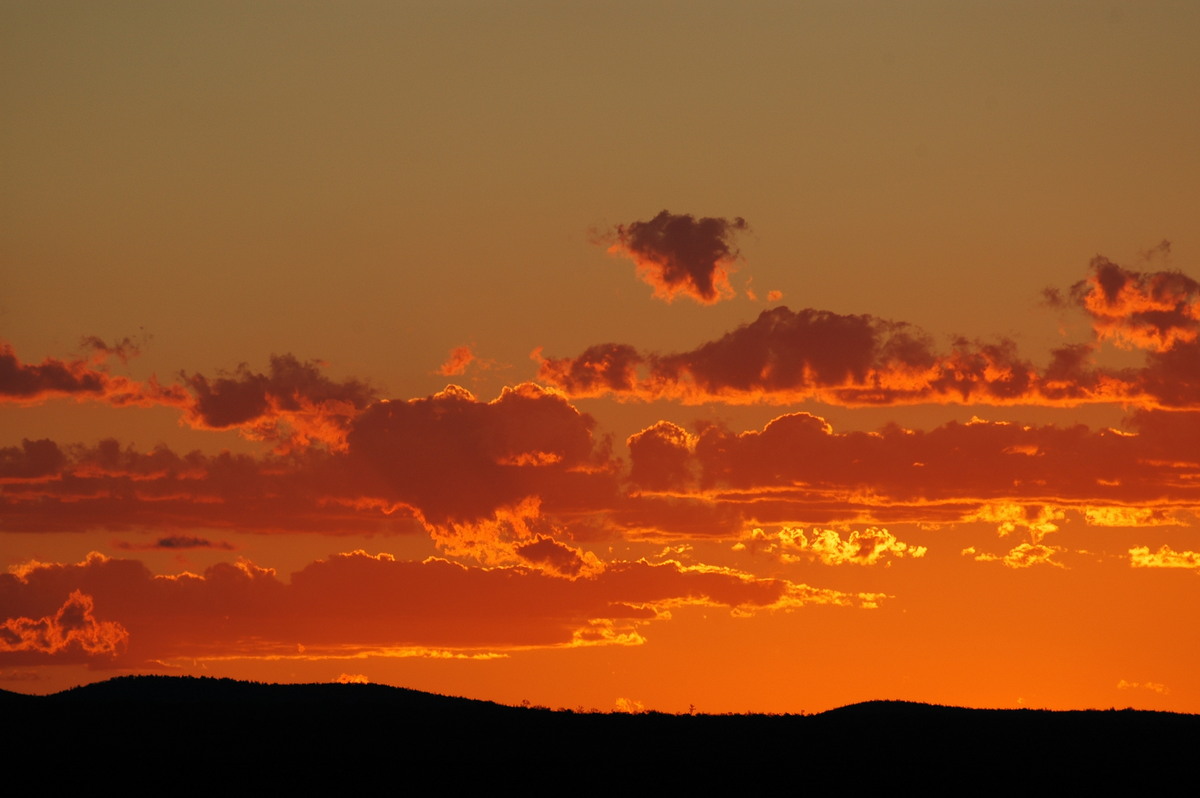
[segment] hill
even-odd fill
[[[187,774],[202,793],[227,776],[249,789],[358,783],[364,771],[383,768],[405,783],[423,773],[459,786],[519,777],[533,784],[567,786],[563,779],[601,779],[639,791],[680,786],[793,784],[830,789],[1007,785],[1073,791],[1090,784],[1164,785],[1193,758],[1200,740],[1200,716],[1128,710],[1104,711],[981,710],[892,701],[867,702],[808,716],[744,715],[590,714],[517,707],[372,684],[275,685],[190,677],[127,676],[40,697],[0,691],[11,762],[49,767],[61,780],[119,771],[129,783],[155,784]]]

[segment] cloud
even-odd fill
[[[94,352],[91,359],[64,360],[48,358],[39,364],[23,364],[8,344],[0,343],[0,402],[32,404],[54,398],[72,397],[80,401],[98,401],[120,406],[169,406],[181,409],[186,423],[195,428],[217,430],[233,429],[249,439],[277,442],[281,452],[317,444],[337,449],[342,447],[350,420],[377,397],[373,387],[353,379],[334,381],[323,374],[318,361],[301,361],[292,354],[272,355],[267,374],[252,371],[246,364],[212,378],[199,374],[180,373],[181,384],[163,385],[154,376],[144,382],[108,373],[104,362],[113,355],[124,360],[136,351],[136,346],[127,339],[111,346],[92,336],[83,341]]]
[[[515,508],[529,497],[540,497],[545,508],[568,511],[576,502],[589,502],[588,494],[603,493],[612,486],[611,469],[615,466],[604,444],[594,438],[594,420],[571,405],[563,396],[529,383],[506,389],[491,402],[482,402],[457,385],[426,398],[376,403],[356,418],[348,435],[348,463],[362,483],[363,492],[410,508],[428,523],[438,525],[491,518],[499,508]]]
[[[836,432],[823,418],[807,413],[789,413],[775,418],[759,430],[735,432],[722,425],[702,422],[692,433],[662,421],[630,437],[631,506],[655,500],[679,504],[688,500],[711,514],[734,511],[749,525],[778,524],[792,526],[858,520],[880,525],[900,521],[983,521],[997,524],[998,531],[1027,533],[1034,544],[1056,528],[1064,509],[1103,506],[1148,507],[1158,513],[1189,512],[1200,506],[1200,487],[1185,475],[1195,470],[1196,455],[1187,432],[1196,423],[1191,414],[1152,413],[1137,417],[1148,432],[1137,434],[1082,426],[1034,426],[978,420],[918,430],[889,425],[875,431]]]
[[[698,219],[689,214],[674,214],[664,210],[650,220],[619,225],[613,230],[617,241],[608,248],[610,253],[625,256],[634,261],[639,278],[653,287],[655,297],[671,303],[679,295],[687,296],[701,304],[712,304],[735,295],[729,279],[738,255],[732,244],[735,234],[747,230],[749,225],[738,216],[732,219],[705,217]]]
[[[1180,272],[1170,271],[1140,272],[1123,268],[1100,255],[1092,261],[1088,277],[1072,286],[1070,296],[1091,318],[1097,337],[1101,340],[1110,340],[1120,347],[1146,349],[1163,353],[1180,343],[1194,343],[1200,333],[1200,284]]]
[[[804,559],[816,559],[827,565],[874,565],[880,562],[890,566],[892,558],[921,558],[927,553],[926,547],[907,544],[899,540],[886,529],[873,527],[862,530],[851,530],[844,540],[836,530],[813,528],[809,536],[800,528],[783,527],[777,533],[769,534],[758,528],[752,529],[748,541],[740,541],[734,546],[735,550],[761,551],[775,556],[784,562],[794,562]]]
[[[144,544],[138,544],[122,541],[114,544],[115,548],[123,550],[170,550],[204,548],[227,550],[233,550],[235,546],[225,541],[213,541],[202,537],[191,535],[172,535],[158,538],[155,542]]]
[[[624,344],[593,345],[576,358],[546,358],[538,351],[539,378],[578,398],[608,395],[648,401],[670,398],[690,405],[711,402],[789,404],[811,399],[851,406],[951,402],[1009,404],[1025,401],[1035,387],[1036,368],[1018,356],[1013,342],[973,343],[960,338],[949,352],[937,352],[930,337],[917,327],[868,315],[845,315],[813,309],[795,311],[781,305],[762,312],[756,320],[690,351],[663,355],[640,352]],[[1070,397],[1077,401],[1093,398],[1082,394]]]
[[[1167,568],[1192,570],[1200,572],[1200,552],[1188,551],[1175,551],[1165,544],[1156,551],[1152,552],[1148,546],[1137,547],[1129,549],[1130,561],[1131,566],[1135,568]]]
[[[340,657],[422,647],[442,650],[505,649],[636,643],[642,639],[637,629],[668,617],[668,608],[689,605],[720,607],[743,614],[765,611],[789,611],[813,604],[873,607],[881,596],[816,588],[780,579],[764,579],[721,567],[622,561],[609,562],[597,573],[570,580],[528,567],[471,567],[435,557],[418,563],[355,551],[312,562],[283,582],[272,570],[243,561],[213,565],[200,575],[153,576],[142,563],[94,554],[76,564],[32,563],[0,576],[0,594],[17,617],[3,628],[8,647],[0,651],[0,665],[51,655],[47,645],[14,643],[35,635],[24,630],[58,625],[59,637],[42,633],[42,639],[77,641],[94,653],[115,653],[124,665],[186,657]],[[74,585],[70,600],[56,614],[35,608],[56,606],[68,585]],[[112,621],[97,622],[92,614],[93,598]]]
[[[32,404],[54,398],[71,397],[81,401],[101,401],[120,406],[131,405],[176,404],[184,398],[180,389],[160,386],[154,381],[143,384],[122,376],[108,374],[103,365],[104,358],[66,360],[47,358],[38,364],[28,364],[20,362],[10,344],[0,343],[0,402]],[[86,338],[85,343],[101,354],[131,351],[123,343],[110,348],[97,338]]]
[[[972,556],[975,561],[984,562],[1001,562],[1007,567],[1015,569],[1023,569],[1041,565],[1045,565],[1059,568],[1065,568],[1064,564],[1052,558],[1066,550],[1062,547],[1026,542],[1017,545],[1003,555],[998,555],[987,553],[977,553],[974,547],[970,547],[962,551],[963,556]]]
[[[641,351],[627,344],[607,343],[591,346],[575,357],[546,357],[540,348],[534,352],[540,379],[578,398],[606,396],[643,401],[673,400],[688,404],[791,404],[812,400],[843,406],[961,404],[1072,406],[1087,403],[1121,404],[1146,409],[1200,409],[1200,284],[1177,272],[1144,273],[1126,270],[1102,258],[1093,263],[1091,276],[1072,287],[1071,299],[1091,316],[1098,338],[1091,342],[1066,344],[1049,352],[1049,362],[1041,368],[1020,353],[1012,340],[975,341],[959,337],[940,347],[918,326],[868,315],[848,315],[810,308],[794,311],[783,305],[764,310],[758,318],[692,350],[665,354]],[[1101,341],[1148,349],[1142,367],[1105,368],[1095,363]],[[1067,305],[1061,294],[1048,289],[1052,304]]]
[[[283,449],[303,447],[315,442],[323,443],[335,449],[343,448],[347,429],[352,419],[376,398],[376,391],[365,383],[353,379],[334,381],[324,375],[318,361],[303,362],[290,354],[271,356],[268,373],[252,372],[245,363],[232,372],[211,379],[201,374],[181,375],[194,398],[185,411],[185,420],[194,427],[205,429],[238,429],[244,436],[254,439],[283,442]]]
[[[1164,684],[1155,682],[1133,682],[1122,679],[1117,682],[1117,689],[1122,690],[1135,690],[1139,689],[1146,690],[1157,693],[1161,695],[1169,695],[1171,692],[1170,688]]]
[[[120,623],[98,620],[94,614],[95,602],[91,596],[74,589],[54,614],[38,618],[18,617],[6,619],[0,626],[0,655],[29,653],[65,657],[75,660],[82,658],[116,656],[127,646],[130,634]]]
[[[470,364],[476,360],[476,356],[470,346],[461,346],[453,349],[450,353],[448,358],[439,368],[436,373],[445,376],[456,376],[464,374]]]

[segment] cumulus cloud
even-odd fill
[[[670,302],[682,294],[702,304],[712,304],[735,295],[729,278],[738,256],[733,240],[736,234],[748,229],[747,222],[738,216],[732,219],[704,217],[698,219],[689,214],[673,214],[665,209],[652,219],[617,225],[614,231],[616,241],[609,248],[610,253],[625,256],[634,261],[639,278],[654,288],[654,297]]]

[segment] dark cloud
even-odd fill
[[[637,221],[616,227],[614,231],[617,240],[608,251],[629,257],[635,262],[639,277],[654,288],[654,295],[669,302],[681,293],[703,304],[712,304],[734,295],[728,278],[738,254],[732,243],[735,234],[748,229],[747,223],[740,216],[732,219],[705,217],[698,219],[688,214],[673,214],[665,210],[649,221]]]
[[[315,361],[302,362],[291,354],[271,356],[268,373],[252,372],[246,364],[242,364],[231,374],[210,379],[200,374],[181,376],[195,398],[186,411],[186,420],[195,427],[215,429],[237,428],[250,437],[274,441],[284,441],[293,446],[318,442],[337,448],[343,445],[345,433],[352,419],[376,398],[375,389],[354,379],[333,381],[322,373],[321,364]]]
[[[614,465],[605,447],[593,437],[594,421],[559,395],[529,384],[506,389],[492,402],[480,402],[466,390],[456,386],[421,400],[380,402],[357,417],[348,435],[350,465],[362,479],[365,491],[411,507],[432,524],[488,518],[500,507],[515,507],[528,497],[545,497],[550,504],[571,504],[571,496],[593,491],[611,482],[605,475]]]
[[[1090,316],[1098,338],[1112,340],[1119,346],[1140,348],[1163,353],[1181,343],[1194,343],[1200,335],[1200,283],[1177,271],[1141,272],[1124,268],[1098,255],[1091,263],[1089,276],[1071,287],[1071,298]]]
[[[191,535],[172,535],[159,538],[153,542],[142,544],[122,541],[114,544],[116,548],[124,550],[171,550],[204,548],[226,550],[233,550],[234,546],[226,541],[213,541],[202,537]]]
[[[879,597],[819,589],[778,579],[762,579],[718,567],[690,568],[671,562],[655,566],[644,561],[609,563],[592,575],[569,580],[527,567],[469,567],[440,559],[412,562],[358,551],[310,563],[284,583],[273,571],[245,562],[215,564],[201,575],[153,576],[140,561],[110,559],[96,554],[77,564],[37,563],[0,576],[0,604],[12,615],[0,630],[0,666],[46,660],[57,652],[29,639],[59,641],[59,645],[78,645],[88,655],[118,655],[118,664],[133,665],[180,656],[322,656],[407,647],[495,648],[639,643],[638,626],[659,616],[655,608],[689,603],[749,610],[794,609],[806,604],[867,605]],[[566,561],[539,540],[530,554]],[[97,622],[92,607],[111,620]]]

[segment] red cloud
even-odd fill
[[[705,217],[698,219],[688,214],[673,214],[665,210],[649,221],[637,221],[614,228],[617,240],[609,249],[610,253],[626,256],[635,262],[639,277],[654,288],[654,297],[670,302],[681,293],[702,304],[713,304],[734,294],[728,278],[738,254],[731,243],[735,233],[748,229],[747,223],[740,217],[732,219]]]
[[[291,354],[270,357],[270,370],[265,374],[253,372],[243,363],[232,374],[211,379],[199,374],[182,375],[194,398],[186,410],[185,418],[193,427],[213,429],[238,428],[245,436],[257,439],[285,441],[287,446],[304,445],[314,442],[324,443],[335,449],[343,446],[347,429],[352,419],[376,397],[374,389],[356,380],[333,381],[320,372],[320,364],[314,361],[301,362]]]
[[[470,346],[461,346],[453,349],[445,363],[440,366],[437,373],[443,376],[458,376],[464,374],[471,363],[477,359]]]
[[[102,362],[109,356],[127,357],[137,349],[127,340],[110,347],[96,338],[86,338],[83,343],[99,355],[89,360],[64,361],[50,358],[37,365],[20,363],[10,346],[0,343],[0,402],[36,403],[51,398],[67,396],[117,405],[166,405],[180,408],[188,425],[203,429],[236,429],[247,438],[280,442],[281,451],[317,443],[336,449],[344,447],[345,433],[351,419],[377,397],[373,388],[356,380],[334,381],[322,374],[319,362],[303,362],[289,354],[272,356],[267,374],[253,372],[243,363],[232,373],[210,378],[200,374],[181,374],[183,385],[161,386],[154,377],[145,383],[107,373]]]
[[[91,359],[63,360],[48,358],[39,364],[24,364],[17,357],[10,345],[0,342],[0,402],[35,403],[51,398],[72,397],[82,401],[102,401],[121,406],[128,405],[177,404],[185,397],[178,387],[162,387],[152,380],[145,385],[125,377],[112,375],[103,369],[103,357]],[[125,342],[109,348],[100,339],[86,338],[83,343],[104,355],[108,353],[128,353],[129,349]]]
[[[423,562],[399,561],[386,554],[372,556],[360,551],[310,563],[284,583],[274,572],[246,562],[217,564],[201,575],[153,576],[140,562],[93,555],[78,565],[35,563],[0,577],[0,591],[10,612],[37,618],[67,590],[77,591],[53,619],[15,618],[0,631],[53,622],[84,637],[95,652],[119,652],[122,665],[183,656],[301,656],[342,655],[407,647],[504,648],[641,642],[638,627],[661,616],[660,610],[686,603],[752,610],[790,610],[810,603],[871,606],[880,596],[842,593],[713,567],[690,568],[671,562],[655,566],[643,561],[609,563],[596,574],[569,581],[526,568],[472,568],[436,558]],[[44,646],[28,649],[0,648],[0,665],[51,654]],[[94,622],[89,595],[119,622]],[[18,640],[17,632],[4,632],[4,640]]]
[[[119,623],[97,620],[94,613],[94,598],[75,589],[54,614],[35,619],[26,617],[9,618],[0,625],[0,658],[7,654],[16,654],[19,661],[21,654],[39,654],[76,660],[94,657],[114,657],[125,649],[129,640],[129,632]]]
[[[542,497],[552,507],[571,502],[570,496],[588,493],[610,482],[604,473],[613,466],[606,451],[593,437],[594,420],[577,410],[561,396],[529,383],[506,389],[492,402],[481,402],[464,389],[453,385],[429,398],[378,403],[357,417],[348,436],[350,465],[362,476],[366,492],[415,509],[426,520],[435,524],[488,518],[501,507],[514,508],[528,497]]]
[[[1071,288],[1071,296],[1091,317],[1098,338],[1113,340],[1118,346],[1135,347],[1161,352],[1168,350],[1180,343],[1195,342],[1200,334],[1200,283],[1179,272],[1139,272],[1125,269],[1098,255],[1091,263],[1091,274]]]
[[[1133,420],[1143,434],[1073,427],[1031,426],[989,422],[951,423],[926,432],[889,426],[875,432],[836,433],[824,420],[804,412],[779,416],[760,430],[736,433],[717,425],[702,425],[694,435],[663,421],[630,438],[633,480],[642,493],[631,500],[631,513],[643,501],[692,502],[694,510],[738,511],[746,523],[825,523],[835,520],[892,521],[915,515],[927,521],[940,515],[947,521],[961,519],[987,502],[1052,503],[1083,508],[1089,505],[1200,509],[1200,488],[1185,476],[1194,467],[1197,413],[1144,413]],[[728,534],[726,524],[713,525],[716,534]]]

